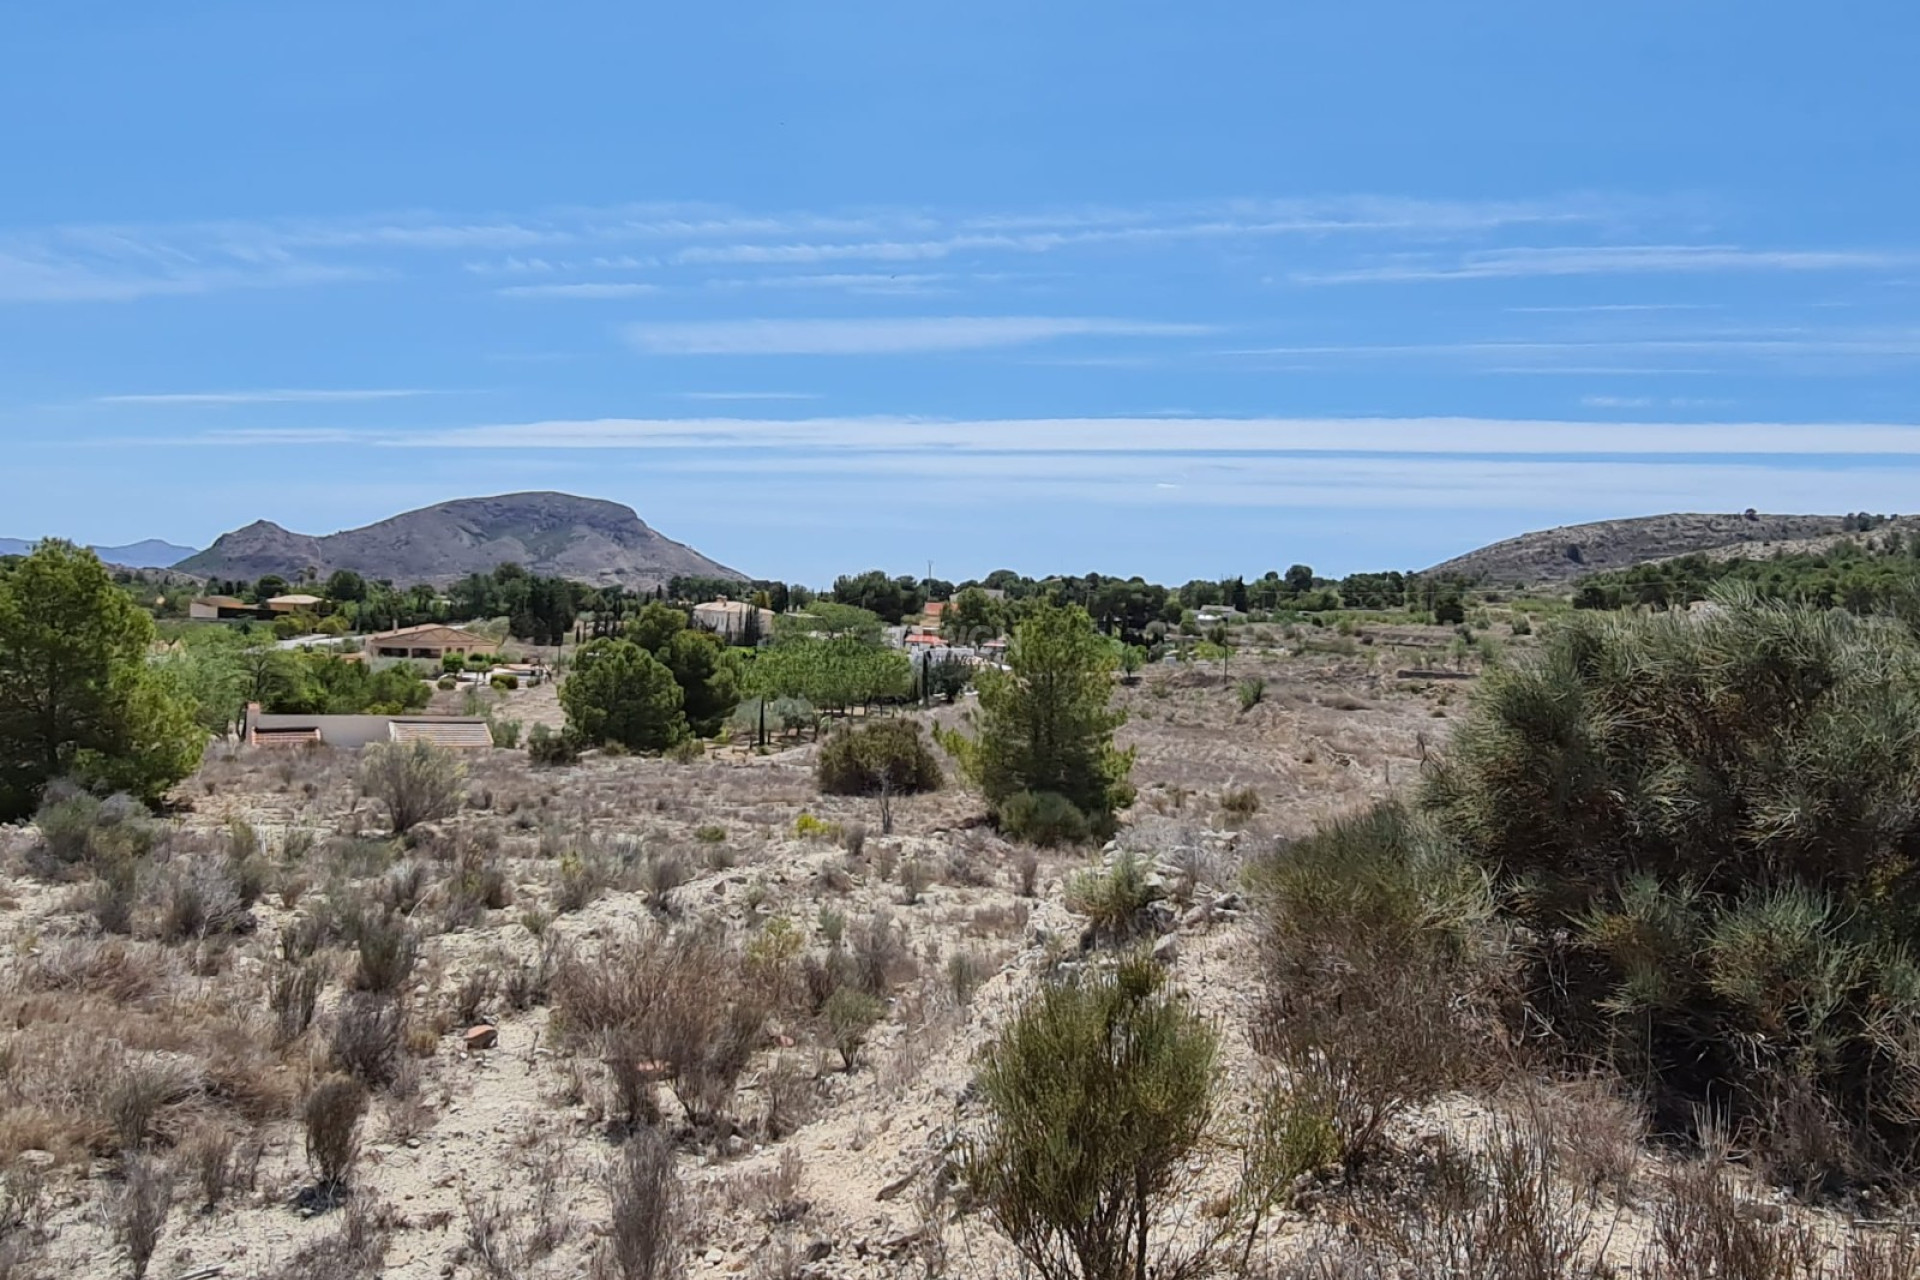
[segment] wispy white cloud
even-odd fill
[[[694,401],[796,401],[817,400],[822,398],[819,393],[782,391],[749,390],[745,391],[691,391],[675,393],[677,398]]]
[[[961,351],[1012,346],[1078,336],[1137,337],[1194,336],[1212,331],[1207,326],[1086,317],[994,316],[924,316],[862,319],[764,319],[629,325],[623,332],[631,345],[641,352],[654,355],[863,355]]]
[[[250,405],[280,403],[329,403],[386,400],[441,394],[423,389],[378,388],[374,389],[276,389],[120,394],[98,396],[94,402],[104,404],[174,405]]]
[[[1290,367],[1311,368],[1331,364],[1371,363],[1464,365],[1486,373],[1573,374],[1697,374],[1763,365],[1771,371],[1804,374],[1840,374],[1920,362],[1920,330],[1889,329],[1868,331],[1719,333],[1636,339],[1560,340],[1490,340],[1413,343],[1292,345],[1232,350],[1222,354],[1282,361]]]
[[[1470,252],[1447,262],[1424,256],[1358,268],[1297,272],[1293,278],[1301,283],[1327,284],[1626,274],[1873,270],[1910,266],[1920,261],[1920,255],[1907,251],[1808,250],[1752,249],[1728,245],[1662,244],[1499,248]]]
[[[500,296],[536,299],[564,299],[585,300],[622,299],[658,293],[661,286],[644,282],[576,282],[510,286],[495,290]]]
[[[1368,418],[1091,417],[952,419],[897,416],[775,418],[711,417],[550,420],[411,431],[367,427],[354,435],[363,445],[404,448],[504,450],[767,450],[780,452],[786,466],[796,454],[812,454],[829,466],[840,466],[852,454],[923,454],[938,459],[974,454],[1134,454],[1151,457],[1304,453],[1508,456],[1764,455],[1772,457],[1871,456],[1920,458],[1920,424],[1860,422],[1616,422],[1466,417]],[[248,442],[266,444],[296,438],[261,429]],[[212,432],[172,442],[213,441]],[[218,442],[233,442],[236,432],[221,432]]]

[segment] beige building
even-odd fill
[[[760,609],[747,602],[729,600],[723,597],[710,602],[693,606],[692,619],[696,626],[714,633],[734,644],[747,640],[750,626],[749,618],[757,614],[760,638],[771,636],[775,614],[769,609]]]
[[[365,643],[365,650],[377,657],[420,659],[438,661],[448,654],[491,653],[496,645],[486,638],[464,630],[442,624],[423,624],[370,636]]]

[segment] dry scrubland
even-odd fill
[[[345,754],[214,752],[149,838],[131,920],[118,921],[103,882],[48,854],[34,828],[4,832],[0,994],[0,1227],[14,1275],[127,1275],[148,1242],[153,1276],[566,1276],[643,1274],[663,1161],[678,1164],[691,1274],[777,1276],[1011,1275],[1015,1258],[955,1185],[947,1157],[981,1116],[971,1085],[973,1056],[1048,971],[1083,963],[1087,921],[1066,906],[1066,882],[1099,855],[1013,847],[983,825],[979,799],[958,786],[895,801],[891,836],[873,800],[820,796],[806,742],[759,756],[737,749],[694,762],[598,757],[547,771],[504,749],[471,763],[458,812],[397,842]],[[1244,1137],[1271,1066],[1254,1048],[1267,999],[1256,922],[1238,892],[1243,859],[1411,780],[1466,696],[1460,682],[1396,680],[1404,655],[1237,658],[1227,684],[1216,667],[1157,668],[1122,693],[1140,796],[1117,842],[1159,861],[1172,899],[1143,939],[1223,1038],[1217,1123],[1179,1194],[1172,1234],[1190,1240],[1234,1223]],[[1381,1154],[1362,1177],[1313,1170],[1277,1195],[1250,1247],[1242,1230],[1220,1256],[1251,1274],[1387,1274],[1338,1268],[1329,1234],[1399,1233],[1415,1274],[1437,1274],[1437,1259],[1513,1277],[1576,1274],[1574,1256],[1607,1257],[1634,1274],[1795,1275],[1768,1248],[1835,1265],[1846,1229],[1821,1217],[1804,1233],[1771,1202],[1734,1210],[1717,1171],[1640,1147],[1633,1113],[1597,1087],[1528,1085],[1489,1067],[1483,1085],[1392,1118]],[[1457,1163],[1467,1149],[1490,1154],[1495,1194],[1466,1194]],[[531,722],[551,716],[551,691],[532,690],[503,710]],[[89,838],[106,848],[140,825],[109,812]],[[1704,1235],[1658,1253],[1686,1204]],[[1266,681],[1251,707],[1239,681]],[[1879,1276],[1910,1274],[1890,1253]],[[823,999],[837,985],[872,998]],[[1433,1213],[1454,1188],[1457,1214]]]

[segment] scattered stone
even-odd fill
[[[886,1202],[895,1199],[910,1187],[918,1176],[918,1171],[912,1171],[883,1187],[875,1198],[879,1201]]]
[[[804,1256],[807,1263],[815,1263],[823,1261],[833,1253],[835,1245],[829,1240],[821,1238],[812,1241],[808,1246]]]
[[[1177,934],[1169,933],[1157,940],[1153,948],[1152,956],[1155,961],[1164,965],[1172,965],[1177,961],[1179,954],[1179,939]]]
[[[494,1048],[498,1041],[498,1029],[491,1025],[481,1024],[470,1028],[465,1034],[465,1047],[470,1052],[482,1051]]]
[[[28,1168],[43,1170],[51,1168],[56,1162],[56,1158],[51,1152],[40,1149],[30,1149],[20,1152],[16,1158],[18,1164]]]

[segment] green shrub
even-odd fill
[[[831,1041],[841,1057],[844,1071],[850,1072],[854,1070],[859,1049],[864,1045],[871,1029],[884,1015],[884,1006],[880,1000],[852,986],[842,986],[834,991],[822,1008],[822,1015]]]
[[[1827,1150],[1819,1159],[1786,1158],[1800,1180],[1920,1167],[1920,1122],[1893,1097],[1920,1071],[1920,967],[1909,957],[1920,901],[1920,652],[1911,630],[1886,620],[1764,602],[1747,590],[1728,590],[1705,613],[1618,616],[1581,613],[1551,632],[1536,661],[1492,670],[1422,798],[1445,832],[1497,882],[1503,906],[1526,931],[1523,1016],[1529,1029],[1553,1028],[1553,1044],[1575,1060],[1610,1059],[1628,1078],[1648,1081],[1657,1124],[1678,1130],[1697,1104],[1720,1106],[1762,1157]]]
[[[459,681],[451,674],[441,676],[436,682],[436,687],[443,692],[453,691],[459,687]]]
[[[1043,847],[1086,843],[1091,838],[1092,830],[1086,815],[1063,796],[1056,793],[1022,791],[1009,796],[999,807],[996,815],[1000,830],[1010,837]]]
[[[490,719],[488,725],[493,744],[496,748],[513,749],[519,745],[522,726],[520,721],[507,719]]]
[[[1500,941],[1486,878],[1429,820],[1391,802],[1329,823],[1308,838],[1281,846],[1249,866],[1246,881],[1260,910],[1264,1005],[1256,1019],[1255,1044],[1285,1067],[1291,1086],[1330,1115],[1344,1162],[1356,1165],[1376,1152],[1396,1118],[1440,1093],[1472,1082],[1489,1056],[1493,998],[1503,989]]]
[[[1263,701],[1266,690],[1266,681],[1259,677],[1247,677],[1238,682],[1237,690],[1240,709],[1243,712],[1248,711]]]
[[[497,691],[506,692],[518,690],[520,686],[520,680],[516,674],[509,672],[503,672],[492,675],[490,679],[490,687]]]
[[[822,793],[841,795],[873,795],[885,790],[900,794],[938,790],[944,778],[925,733],[916,721],[901,718],[879,720],[859,728],[837,731],[819,749],[815,772]]]
[[[1211,1122],[1216,1084],[1217,1037],[1204,1021],[1164,988],[1156,966],[1135,960],[1118,969],[1044,987],[1026,1003],[981,1058],[977,1084],[988,1115],[984,1126],[964,1147],[959,1167],[975,1201],[1039,1276],[1049,1280],[1124,1280],[1142,1274],[1199,1274],[1199,1260],[1153,1238],[1167,1208],[1187,1190],[1181,1181]]]
[[[843,829],[840,824],[825,820],[807,812],[803,812],[795,819],[794,830],[796,835],[804,839],[839,842],[843,835]]]
[[[1065,900],[1069,909],[1088,917],[1095,932],[1111,940],[1126,939],[1141,931],[1143,913],[1150,904],[1166,895],[1153,878],[1150,863],[1133,850],[1121,850],[1108,867],[1088,870],[1074,875],[1066,886]]]
[[[550,767],[570,765],[577,762],[580,753],[576,742],[566,731],[556,732],[543,724],[536,724],[528,734],[526,748],[531,763],[537,766]]]

